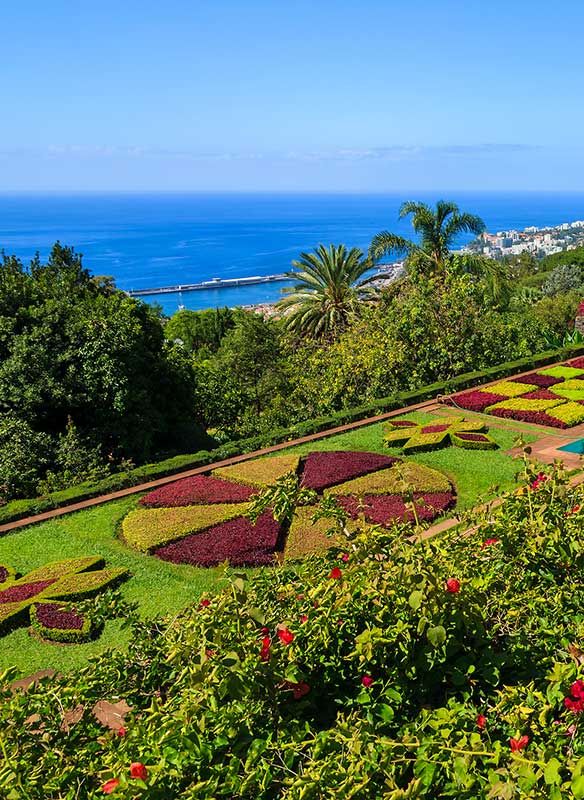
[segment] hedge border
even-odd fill
[[[130,471],[117,473],[93,484],[85,483],[41,497],[11,501],[0,509],[0,526],[15,521],[74,504],[188,470],[198,468],[234,457],[252,453],[257,450],[290,441],[346,424],[370,418],[436,398],[441,395],[451,394],[498,380],[516,374],[536,370],[542,366],[572,359],[584,353],[584,343],[541,353],[481,370],[467,373],[414,390],[375,400],[368,404],[341,411],[331,416],[315,418],[287,428],[274,429],[268,434],[226,444],[212,451],[203,450],[193,454],[179,455],[154,464],[147,464]]]
[[[52,642],[77,644],[87,642],[92,639],[93,631],[91,620],[86,614],[84,617],[83,625],[81,629],[68,628],[48,628],[37,618],[37,607],[41,605],[54,605],[62,607],[66,605],[55,600],[47,600],[34,603],[30,606],[30,626],[35,633],[42,639],[48,640]]]

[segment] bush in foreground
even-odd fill
[[[388,531],[372,527],[343,546],[294,566],[264,570],[250,581],[242,573],[231,573],[231,587],[166,623],[135,623],[128,654],[106,653],[84,671],[13,695],[7,689],[0,707],[0,792],[12,800],[87,797],[205,800],[212,798],[357,798],[361,799],[450,798],[461,800],[522,797],[551,800],[584,797],[584,661],[582,489],[571,489],[564,474],[555,470],[546,475],[529,469],[524,484],[497,509],[467,521],[476,525],[468,535],[451,533],[437,539],[408,542],[411,526]],[[119,730],[106,730],[91,712],[98,700],[132,707]]]

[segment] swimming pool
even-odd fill
[[[560,450],[572,453],[584,454],[584,439],[578,439],[558,448]]]

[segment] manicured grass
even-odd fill
[[[117,526],[125,514],[136,505],[138,497],[131,497],[35,525],[0,538],[0,564],[8,564],[21,573],[25,573],[50,561],[92,555],[103,556],[108,566],[128,568],[132,577],[119,587],[129,601],[139,603],[141,616],[146,618],[175,613],[196,600],[205,591],[212,591],[217,588],[221,573],[221,569],[202,569],[169,563],[131,550],[116,538]],[[87,659],[109,648],[125,647],[130,633],[121,629],[119,620],[107,622],[101,637],[95,642],[72,645],[45,644],[31,637],[26,626],[0,638],[0,669],[14,666],[24,674],[30,674],[42,669],[53,668],[62,672],[87,664]]]
[[[450,446],[440,450],[418,453],[414,456],[401,456],[401,447],[384,448],[382,440],[384,433],[384,423],[380,423],[294,448],[293,452],[306,453],[312,450],[364,450],[402,457],[407,461],[414,461],[444,472],[456,486],[458,497],[457,509],[462,510],[476,505],[489,494],[489,490],[496,486],[502,489],[508,488],[514,484],[515,476],[521,466],[504,452],[512,448],[517,438],[517,431],[490,426],[489,433],[499,446],[497,451],[464,450]],[[400,417],[420,423],[435,423],[446,417],[417,411]],[[524,431],[521,436],[526,443],[534,441],[538,437]]]

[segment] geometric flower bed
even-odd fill
[[[454,396],[453,401],[459,407],[496,416],[558,428],[567,428],[584,422],[584,360],[580,358],[554,367],[545,368],[514,379],[504,380],[486,388],[464,392]]]
[[[143,497],[139,507],[129,513],[122,522],[121,533],[126,543],[141,551],[173,563],[209,567],[228,561],[233,566],[256,566],[274,563],[276,552],[284,550],[285,532],[269,511],[263,513],[255,525],[244,515],[250,504],[241,502],[240,488],[269,486],[291,469],[298,474],[303,487],[335,496],[355,520],[362,513],[372,521],[388,526],[397,520],[410,520],[415,517],[406,506],[413,492],[417,519],[432,519],[455,502],[455,494],[449,480],[439,472],[417,464],[404,463],[393,457],[372,453],[341,451],[311,452],[301,460],[299,456],[280,456],[258,459],[214,470],[206,480],[188,483],[178,481]],[[289,530],[284,554],[286,558],[294,558],[332,544],[325,534],[331,523],[311,524],[312,509],[299,508]],[[208,494],[213,486],[218,488],[220,503]],[[170,504],[166,507],[159,507],[164,500]]]
[[[28,616],[33,628],[45,638],[57,641],[85,641],[92,635],[90,623],[70,605],[59,601],[86,598],[118,582],[128,574],[124,568],[97,569],[104,564],[102,557],[84,557],[48,563],[18,579],[9,567],[0,567],[0,633],[5,633],[10,629],[24,622]]]
[[[185,478],[164,486],[142,497],[138,504],[147,507],[172,507],[187,506],[195,504],[235,503],[249,501],[252,496],[257,493],[257,489],[204,475],[198,475],[193,477]]]
[[[443,423],[420,424],[406,420],[399,420],[388,422],[385,427],[386,433],[383,440],[387,448],[402,445],[402,450],[405,454],[441,448],[451,444],[464,449],[497,449],[497,444],[487,433],[486,425],[480,420],[470,421],[458,416]]]

